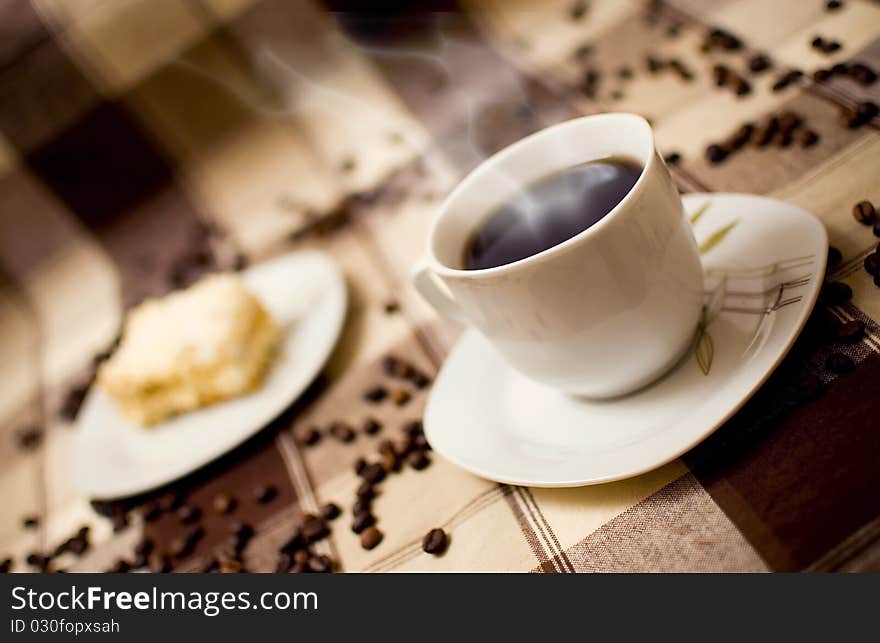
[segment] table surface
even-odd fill
[[[80,3],[34,0],[0,8],[0,361],[0,560],[11,556],[13,571],[28,571],[27,555],[54,551],[83,526],[90,526],[88,551],[55,556],[49,569],[101,571],[127,559],[145,537],[164,553],[187,528],[174,513],[144,517],[155,496],[94,506],[70,484],[71,417],[93,370],[93,357],[111,344],[127,306],[190,281],[205,271],[256,262],[299,248],[322,248],[338,261],[348,281],[352,303],[338,350],[307,396],[240,449],[168,489],[201,510],[205,535],[194,549],[174,560],[175,571],[203,570],[227,545],[232,520],[249,522],[257,532],[242,555],[247,570],[270,571],[302,516],[333,500],[344,512],[316,547],[344,570],[648,571],[880,570],[880,478],[878,289],[861,265],[878,241],[851,213],[862,198],[880,204],[878,118],[853,129],[839,123],[842,110],[880,97],[880,82],[865,85],[841,74],[813,81],[814,70],[857,60],[880,70],[880,4],[854,0],[831,12],[821,0],[679,0],[657,3],[611,0],[533,2],[500,0],[465,3],[465,9],[383,21],[329,13],[318,4],[277,0],[177,0]],[[423,472],[408,468],[384,481],[373,505],[385,540],[368,552],[349,528],[357,480],[352,464],[420,416],[428,392],[383,372],[382,359],[393,354],[433,377],[461,330],[438,319],[414,293],[407,277],[440,199],[480,159],[529,132],[572,116],[614,110],[639,112],[651,118],[661,152],[681,155],[671,171],[681,191],[739,191],[775,196],[818,214],[843,258],[828,274],[852,288],[852,300],[820,304],[818,312],[864,322],[860,341],[836,344],[822,328],[805,336],[762,390],[711,439],[681,459],[634,479],[579,489],[531,489],[496,484],[467,474],[435,455]],[[725,140],[746,121],[762,122],[783,111],[795,111],[821,137],[817,144],[748,145],[717,165],[705,160],[706,145]],[[452,539],[444,557],[424,555],[420,539],[434,526],[446,528]],[[369,403],[363,393],[375,385],[409,392],[409,401]],[[833,352],[849,356],[857,368],[841,375],[825,368]],[[336,421],[358,428],[350,444],[333,438],[328,429]],[[234,512],[223,516],[211,507],[224,491],[239,500]],[[772,68],[752,74],[747,63],[758,52],[770,57]],[[271,502],[255,502],[255,488],[269,483],[278,490]],[[300,439],[311,426],[325,433],[318,445],[303,447]],[[843,46],[825,54],[809,44],[817,35]],[[774,92],[773,85],[790,68],[806,74]],[[725,87],[714,85],[714,64],[732,69]],[[716,47],[701,50],[711,27],[742,38],[715,36]],[[375,437],[359,430],[368,416],[384,425]],[[737,96],[737,76],[748,84]]]

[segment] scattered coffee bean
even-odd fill
[[[366,466],[359,474],[364,481],[374,485],[384,480],[386,476],[386,472],[380,463],[371,463]]]
[[[865,257],[863,264],[864,268],[870,275],[875,276],[880,274],[880,256],[875,252]]]
[[[830,79],[832,75],[832,71],[825,69],[817,69],[812,73],[812,77],[815,82],[824,82]]]
[[[876,210],[873,204],[867,200],[863,200],[855,205],[853,208],[853,216],[858,222],[864,225],[873,225],[877,218]]]
[[[273,500],[277,495],[277,489],[274,485],[268,484],[260,485],[254,490],[254,496],[257,502],[261,504],[265,504]]]
[[[400,308],[400,304],[396,300],[392,300],[384,303],[384,312],[389,315],[399,312]]]
[[[362,532],[360,541],[363,548],[370,551],[380,544],[383,538],[382,532],[374,526],[370,526]]]
[[[805,148],[814,146],[820,141],[820,137],[814,130],[805,129],[800,131],[799,135],[798,135],[801,146]]]
[[[423,433],[413,438],[413,444],[414,448],[421,449],[427,451],[433,450],[428,442],[426,437]]]
[[[354,466],[354,470],[357,475],[361,475],[367,464],[366,460],[362,457],[356,459]]]
[[[674,166],[678,165],[681,161],[681,154],[677,152],[673,152],[665,156],[664,155],[664,160],[667,165]]]
[[[368,481],[363,481],[356,490],[356,494],[358,498],[370,500],[375,496],[375,489],[373,484]]]
[[[843,0],[828,0],[826,3],[826,10],[831,11],[835,11],[843,7]]]
[[[394,450],[381,453],[381,466],[388,472],[397,472],[400,470],[401,466],[400,460]]]
[[[838,305],[849,301],[852,297],[852,290],[848,285],[842,282],[834,281],[825,283],[822,287],[821,292],[822,297],[826,304],[831,305]]]
[[[43,430],[39,427],[35,425],[29,425],[17,431],[15,439],[18,447],[23,451],[33,451],[41,445],[43,440]]]
[[[429,554],[440,555],[446,551],[448,544],[448,537],[444,530],[439,528],[433,528],[423,537],[422,546],[423,551]]]
[[[796,69],[792,69],[785,72],[781,75],[778,78],[771,87],[772,92],[779,92],[785,89],[800,78],[801,78],[804,73]]]
[[[236,508],[237,504],[236,498],[225,492],[220,492],[212,499],[212,506],[215,512],[222,514],[229,514]]]
[[[600,79],[600,75],[598,71],[594,69],[589,69],[585,71],[579,84],[579,89],[587,98],[594,98],[597,91]]]
[[[11,558],[8,557],[0,560],[0,574],[5,574],[11,572],[13,562]]]
[[[833,373],[841,375],[850,372],[855,368],[855,364],[851,358],[847,355],[842,353],[833,353],[828,356],[825,365],[827,370]]]
[[[321,517],[310,514],[306,514],[303,518],[303,523],[301,528],[303,537],[307,543],[312,543],[320,540],[328,536],[330,532],[325,520]]]
[[[414,470],[422,470],[428,467],[431,462],[430,458],[425,451],[417,450],[410,453],[407,457],[407,462]]]
[[[201,511],[198,507],[190,505],[183,505],[175,512],[178,519],[182,524],[191,524],[197,522],[201,517]]]
[[[633,78],[634,73],[632,68],[628,66],[623,66],[617,69],[616,76],[622,80],[628,80]]]
[[[383,386],[379,385],[372,388],[367,391],[364,395],[365,399],[369,402],[374,403],[378,403],[382,401],[387,397],[388,393],[387,389]]]
[[[354,515],[351,528],[354,533],[359,534],[369,527],[376,523],[375,516],[369,512],[362,512]]]
[[[51,561],[50,557],[38,552],[31,552],[26,558],[27,565],[40,571],[46,571],[48,568]]]
[[[307,446],[312,446],[316,444],[320,441],[321,437],[321,433],[318,429],[314,427],[310,427],[302,436],[301,443]]]
[[[431,379],[426,375],[417,371],[410,379],[410,380],[414,387],[420,390],[425,388],[430,385]]]
[[[717,64],[713,66],[713,76],[715,85],[719,87],[726,85],[731,75],[731,71],[730,68],[722,64]]]
[[[749,70],[754,73],[760,73],[770,68],[771,64],[769,57],[763,54],[756,54],[749,59],[748,64]]]
[[[159,499],[158,502],[160,509],[164,512],[170,512],[174,511],[184,504],[185,498],[180,492],[173,491],[166,494]]]
[[[88,384],[77,384],[72,386],[67,391],[58,412],[60,418],[66,422],[73,422],[76,418],[88,391]]]
[[[856,62],[847,67],[847,74],[855,81],[864,86],[868,86],[874,83],[878,77],[877,73],[871,68],[865,64]]]
[[[865,101],[858,104],[854,109],[846,107],[841,110],[840,119],[843,125],[851,129],[855,129],[869,123],[878,113],[878,106],[874,103],[870,101]]]
[[[374,435],[381,431],[382,425],[379,421],[374,418],[370,417],[365,420],[362,428],[363,432],[369,435]]]
[[[694,73],[684,62],[677,58],[672,58],[668,63],[669,67],[678,74],[681,79],[688,82],[694,79]]]
[[[829,266],[837,266],[842,260],[842,255],[841,251],[837,248],[833,246],[829,246],[828,253],[827,262]]]
[[[142,513],[144,522],[150,523],[154,522],[160,518],[162,512],[158,502],[151,502],[143,506]]]
[[[719,144],[710,144],[706,149],[706,159],[712,164],[719,164],[727,158],[728,154]]]
[[[576,0],[571,6],[569,10],[569,16],[571,20],[576,21],[582,19],[586,14],[589,8],[588,0]]]
[[[837,329],[836,334],[836,338],[841,341],[848,342],[855,342],[860,340],[864,333],[864,324],[860,320],[855,319],[842,323]]]
[[[423,425],[421,420],[414,420],[409,422],[403,426],[403,432],[407,435],[414,438],[418,435],[423,434]]]
[[[316,555],[309,558],[308,566],[309,571],[316,573],[328,573],[332,572],[333,566],[333,562],[327,555]]]
[[[40,524],[40,520],[39,516],[35,515],[27,515],[22,520],[22,524],[23,528],[28,529],[36,529]]]
[[[151,573],[170,573],[173,568],[171,557],[166,554],[160,553],[153,553],[149,559],[149,568]]]
[[[576,60],[583,60],[591,56],[594,50],[594,46],[588,43],[583,43],[576,48],[572,53],[572,57]]]
[[[340,515],[341,511],[338,505],[332,502],[328,502],[322,506],[320,510],[322,515],[324,519],[329,520],[334,520]]]
[[[402,388],[397,388],[392,392],[391,396],[391,400],[398,406],[405,406],[409,402],[411,398],[411,394],[406,390]]]
[[[751,93],[752,87],[750,83],[745,79],[739,76],[734,78],[733,85],[735,95],[740,97],[745,96]]]
[[[117,559],[108,571],[108,573],[126,573],[131,570],[131,566],[129,562],[124,559]]]
[[[338,440],[344,443],[350,443],[355,439],[356,435],[351,426],[344,422],[337,422],[332,423],[329,429],[330,433]]]
[[[352,507],[352,514],[355,515],[362,513],[370,513],[372,510],[372,500],[369,498],[358,498]]]
[[[415,445],[415,438],[406,435],[393,446],[393,453],[399,458],[405,458],[413,449]]]
[[[661,60],[657,57],[653,55],[647,55],[645,58],[645,64],[646,68],[651,74],[655,74],[662,70],[665,66],[665,62]]]

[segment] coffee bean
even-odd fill
[[[126,573],[131,570],[131,566],[129,562],[123,559],[117,559],[108,571],[108,573]]]
[[[172,571],[173,567],[171,559],[167,554],[155,553],[149,557],[149,568],[151,573],[168,573]]]
[[[0,574],[5,574],[11,572],[13,562],[12,559],[7,557],[7,558],[0,560]]]
[[[304,434],[302,438],[301,443],[307,446],[312,446],[316,444],[320,441],[321,437],[321,433],[318,429],[314,427],[310,427]]]
[[[197,522],[201,517],[201,511],[198,507],[189,505],[183,505],[175,512],[178,519],[182,524],[191,524]]]
[[[874,119],[880,112],[880,107],[875,103],[871,101],[863,101],[858,104],[856,108],[856,113],[863,123],[867,123]]]
[[[306,540],[300,527],[296,527],[289,538],[279,547],[279,552],[293,554],[303,550],[308,546]]]
[[[784,148],[790,146],[794,139],[793,132],[790,130],[786,131],[780,130],[774,137],[776,142],[779,146]]]
[[[370,417],[365,420],[363,426],[362,431],[369,435],[374,435],[381,431],[382,425],[379,421],[374,418]]]
[[[683,81],[691,81],[694,77],[693,71],[679,59],[673,58],[668,63],[671,69],[673,69]]]
[[[388,472],[396,472],[400,470],[401,466],[400,461],[397,455],[393,450],[389,452],[385,452],[381,454],[381,466]]]
[[[411,397],[410,393],[404,389],[398,388],[392,392],[391,396],[391,400],[398,406],[404,406],[410,401]]]
[[[410,453],[407,457],[407,462],[414,470],[422,470],[428,467],[432,463],[427,453],[421,450],[417,450]]]
[[[400,308],[400,304],[396,300],[392,300],[385,303],[383,307],[385,314],[391,315],[399,312]]]
[[[415,443],[415,438],[406,435],[394,445],[393,451],[397,458],[404,458],[413,450]]]
[[[820,138],[818,134],[812,130],[806,129],[800,131],[799,135],[799,139],[801,146],[805,148],[813,146],[819,142]]]
[[[584,43],[580,45],[573,51],[572,56],[576,60],[583,60],[587,58],[592,55],[594,49],[593,45],[588,43]]]
[[[815,36],[810,43],[813,48],[821,50],[825,45],[825,40],[820,36]]]
[[[379,463],[370,463],[359,474],[363,480],[373,485],[383,481],[386,476],[386,471]]]
[[[837,248],[833,246],[829,246],[828,250],[828,254],[827,261],[828,265],[833,267],[839,264],[842,260],[842,255],[841,251]]]
[[[863,264],[864,268],[870,275],[875,276],[880,274],[880,256],[875,252],[865,257]]]
[[[853,216],[858,222],[864,225],[873,225],[877,218],[875,207],[869,200],[863,200],[855,205],[853,208]]]
[[[249,540],[254,534],[254,528],[248,523],[235,521],[230,526],[230,531],[233,536],[241,540]]]
[[[576,21],[582,19],[586,14],[589,8],[588,0],[576,0],[569,9],[569,16],[571,20]]]
[[[367,466],[367,462],[362,456],[356,459],[354,466],[354,470],[357,475],[360,475]]]
[[[674,166],[678,165],[681,160],[681,154],[677,152],[673,152],[663,157],[664,161],[667,165]]]
[[[842,353],[833,353],[828,356],[825,365],[827,370],[835,374],[844,374],[852,371],[855,367],[853,360],[848,356]]]
[[[58,412],[61,419],[66,422],[73,422],[76,418],[88,391],[88,384],[76,384],[69,388],[64,397]]]
[[[852,290],[847,284],[840,282],[835,281],[825,283],[822,287],[821,292],[823,300],[829,305],[836,305],[844,303],[848,301],[852,298]]]
[[[717,64],[713,66],[713,75],[715,86],[721,87],[725,85],[729,79],[731,74],[730,68],[722,64]]]
[[[174,511],[184,504],[185,498],[180,492],[169,492],[160,498],[158,502],[160,509],[164,512],[169,512]]]
[[[848,75],[861,85],[868,86],[874,83],[877,79],[877,73],[872,69],[863,63],[855,63],[847,68]]]
[[[367,391],[364,395],[366,401],[373,403],[378,403],[382,401],[387,397],[388,393],[387,389],[380,385],[372,388]]]
[[[277,560],[275,569],[275,573],[285,573],[289,571],[293,565],[293,559],[291,555],[286,553],[281,553]]]
[[[849,64],[842,62],[838,62],[833,65],[830,69],[831,75],[845,75],[849,73]]]
[[[756,54],[749,59],[748,66],[749,70],[754,73],[759,73],[768,69],[772,65],[770,60],[765,54]]]
[[[277,495],[277,489],[274,485],[268,484],[264,484],[258,486],[254,491],[254,496],[257,502],[261,504],[265,504],[271,502]]]
[[[360,541],[363,548],[370,551],[380,544],[383,538],[382,532],[374,526],[370,526],[362,532]]]
[[[374,515],[369,512],[362,512],[354,515],[351,528],[354,533],[359,534],[369,527],[375,524],[376,520]]]
[[[433,528],[424,537],[422,541],[422,547],[423,551],[429,554],[440,555],[447,549],[448,543],[448,537],[444,530],[439,528]]]
[[[49,557],[39,552],[30,552],[26,558],[26,562],[29,566],[39,570],[40,571],[46,571],[48,568],[51,561]]]
[[[719,144],[710,144],[706,150],[706,159],[712,164],[716,164],[720,163],[726,159],[728,154]]]
[[[333,422],[329,429],[330,433],[338,440],[344,443],[349,443],[353,441],[356,436],[354,431],[351,426],[343,422]]]
[[[333,566],[333,561],[326,555],[311,556],[308,562],[308,570],[314,573],[328,573],[332,572]]]
[[[212,505],[215,512],[222,514],[229,514],[237,507],[237,499],[226,492],[220,492],[212,499]]]
[[[836,336],[838,340],[853,343],[860,340],[864,333],[864,323],[856,319],[855,319],[842,323],[837,329]]]
[[[372,509],[372,500],[368,498],[359,498],[352,507],[352,515],[363,513],[370,513]]]
[[[736,77],[733,83],[734,91],[737,96],[745,96],[751,93],[752,87],[750,83],[745,79],[741,77]]]
[[[812,73],[812,77],[815,82],[824,82],[830,79],[832,75],[832,71],[825,69],[817,69]]]
[[[143,520],[148,523],[152,523],[159,519],[162,512],[158,502],[151,502],[143,506]]]
[[[22,524],[23,528],[28,529],[33,529],[37,528],[40,524],[40,520],[39,516],[35,515],[27,515],[22,520]]]
[[[628,80],[632,78],[634,74],[632,68],[627,66],[623,66],[618,69],[616,73],[617,77],[623,80]]]
[[[324,519],[314,515],[308,514],[303,518],[302,531],[303,536],[307,543],[312,543],[321,540],[330,534],[329,529]]]
[[[835,11],[843,7],[843,0],[828,0],[825,6],[828,11]]]
[[[329,502],[322,506],[320,511],[325,520],[334,520],[340,515],[341,511],[338,505],[332,502]]]
[[[423,434],[423,425],[421,420],[413,420],[404,425],[403,428],[404,433],[409,436],[414,438],[418,435]]]
[[[39,427],[35,425],[30,425],[18,430],[16,434],[16,442],[18,447],[23,451],[32,451],[39,447],[43,441],[43,430]]]
[[[433,449],[428,442],[426,437],[423,433],[413,438],[413,446],[418,449],[429,451]]]
[[[431,380],[428,376],[424,374],[419,372],[414,374],[410,379],[410,380],[414,387],[420,390],[425,388],[431,384]]]
[[[356,491],[357,496],[362,499],[372,499],[375,495],[375,489],[373,484],[368,481],[363,481],[359,486]]]
[[[661,70],[665,67],[665,63],[655,56],[653,55],[647,55],[645,58],[645,64],[647,69],[650,73],[655,74]]]

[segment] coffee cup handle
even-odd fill
[[[462,323],[466,323],[465,319],[459,306],[453,299],[447,287],[439,281],[431,270],[426,259],[422,258],[414,266],[411,273],[411,279],[415,288],[424,299],[442,316]]]

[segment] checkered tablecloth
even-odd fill
[[[200,571],[227,545],[232,521],[251,524],[256,533],[242,553],[247,570],[269,571],[302,516],[333,500],[344,510],[317,548],[345,571],[669,571],[880,570],[880,319],[880,292],[861,265],[879,240],[852,216],[853,204],[867,198],[880,206],[880,118],[853,129],[840,124],[840,111],[880,97],[880,82],[862,84],[842,73],[813,81],[814,70],[857,60],[880,72],[880,3],[852,0],[831,11],[823,0],[475,1],[443,11],[408,10],[394,17],[333,13],[334,3],[268,0],[8,0],[0,9],[0,560],[11,557],[11,570],[56,569],[100,571],[133,559],[145,540],[164,553],[187,527],[173,511],[154,514],[155,499],[201,508],[204,535],[194,548],[172,560],[175,571]],[[682,191],[745,191],[781,198],[817,213],[843,258],[827,276],[852,288],[852,300],[820,305],[818,314],[864,321],[866,332],[858,343],[837,343],[816,322],[758,394],[712,438],[680,460],[633,479],[580,489],[533,489],[494,484],[470,475],[436,456],[423,472],[407,468],[383,482],[374,506],[385,540],[368,552],[348,527],[358,481],[352,464],[419,417],[429,390],[388,375],[382,360],[392,354],[433,376],[461,330],[436,318],[409,287],[407,272],[420,253],[438,200],[480,159],[530,131],[573,116],[609,110],[636,111],[651,119],[661,151],[681,157],[670,169]],[[93,361],[115,338],[126,307],[190,282],[205,270],[236,268],[299,248],[319,248],[336,257],[348,281],[352,304],[338,350],[306,396],[258,436],[211,466],[152,495],[119,504],[92,504],[70,484],[71,419],[93,372]],[[703,151],[741,126],[789,109],[820,135],[819,143],[746,147],[719,164],[708,163]],[[452,539],[444,557],[421,552],[421,538],[432,527],[443,527]],[[715,86],[713,66],[721,64],[748,81],[748,91]],[[825,369],[830,353],[848,354],[857,368],[840,376]],[[408,401],[367,402],[363,392],[378,384]],[[88,546],[64,547],[48,564],[42,559],[87,526]],[[355,426],[356,439],[343,443],[327,431],[335,421]],[[212,509],[218,493],[235,495],[238,506],[227,516]],[[747,62],[758,52],[768,55],[772,68],[750,73]],[[790,68],[805,72],[777,92],[771,86]],[[810,44],[817,34],[842,46],[826,54]],[[261,484],[278,489],[271,502],[258,503],[253,494]],[[313,426],[325,433],[318,445],[302,446],[303,435]],[[359,430],[369,416],[384,426],[375,436]],[[709,51],[703,46],[713,28],[723,32]],[[652,73],[649,58],[666,62]]]

